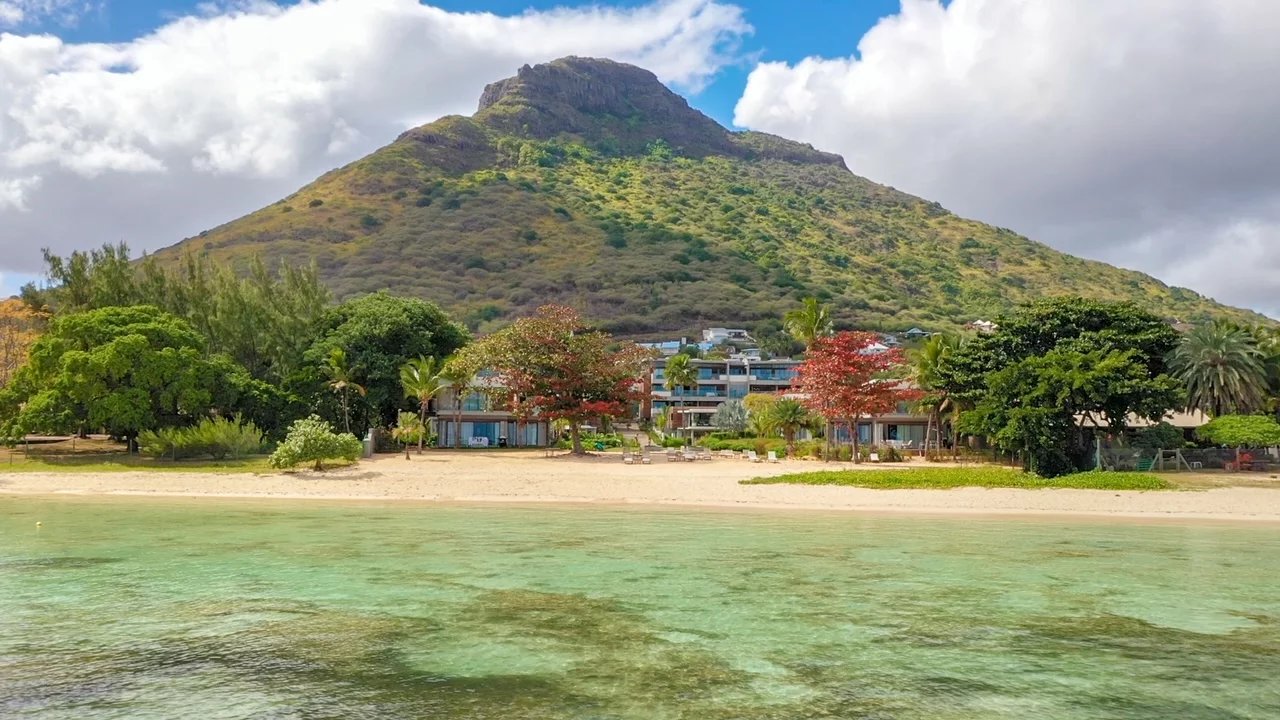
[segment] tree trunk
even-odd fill
[[[463,396],[461,390],[455,391],[454,434],[454,449],[460,449],[461,416],[462,410]]]
[[[786,444],[786,449],[787,457],[794,459],[795,453],[795,429],[785,430],[784,433]]]
[[[418,455],[422,454],[425,442],[425,438],[427,434],[426,418],[427,406],[426,404],[420,404],[420,421],[418,451]]]
[[[853,463],[860,464],[860,451],[858,427],[857,418],[849,421],[851,440],[851,446],[852,454],[851,459]]]
[[[344,426],[347,434],[351,434],[347,392],[347,391],[344,387],[341,394],[341,401],[344,418]]]
[[[573,421],[570,425],[570,430],[572,446],[572,453],[575,455],[584,455],[585,453],[582,446],[579,425],[577,421]]]
[[[931,410],[929,416],[926,427],[926,432],[924,437],[920,454],[922,458],[927,458],[930,438],[933,431],[935,412]]]

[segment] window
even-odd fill
[[[706,367],[698,368],[698,379],[703,380],[715,379],[717,375],[715,368]]]
[[[483,393],[477,392],[471,392],[465,399],[463,407],[463,411],[484,411],[488,409],[487,399]]]
[[[734,376],[746,376],[747,372],[746,368],[743,366],[731,366],[729,369],[729,375]]]

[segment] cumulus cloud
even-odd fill
[[[1012,228],[1058,248],[1132,268],[1280,317],[1280,168],[1280,94],[1273,90],[1280,66],[1274,39],[1280,35],[1280,3],[1263,1],[1165,0],[1042,2],[1031,0],[903,0],[901,10],[864,34],[851,57],[758,64],[735,111],[736,124],[801,139],[844,154],[853,171],[940,202],[959,213]]]
[[[123,44],[71,44],[49,35],[0,34],[0,271],[38,271],[40,246],[64,251],[123,239],[139,250],[165,245],[278,199],[327,170],[373,150],[406,129],[449,113],[472,113],[484,83],[512,75],[521,64],[543,62],[566,55],[604,56],[645,66],[675,86],[696,90],[733,58],[739,38],[751,31],[738,7],[713,0],[661,0],[637,7],[562,9],[509,16],[449,12],[410,0],[306,0],[289,6],[257,1],[202,6],[199,14],[176,19],[148,35]]]

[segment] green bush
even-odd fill
[[[748,438],[732,439],[728,438],[720,439],[709,436],[700,440],[698,444],[713,451],[730,450],[737,452],[753,450],[759,453],[766,452],[770,450],[781,451],[785,449],[785,441],[779,438]]]
[[[215,459],[238,458],[263,452],[264,446],[264,434],[253,422],[240,423],[227,419],[203,419],[197,426],[186,428],[168,428],[140,433],[138,440],[142,453],[159,458],[182,459],[207,456]]]
[[[1183,431],[1166,422],[1161,423],[1145,428],[1137,432],[1132,444],[1135,448],[1154,449],[1174,449],[1181,448],[1186,444]]]
[[[1268,416],[1232,415],[1224,415],[1214,419],[1196,431],[1197,437],[1212,444],[1230,447],[1268,447],[1280,445],[1280,426],[1274,418]]]
[[[304,463],[312,463],[315,470],[324,470],[323,461],[339,459],[354,461],[360,457],[363,449],[361,442],[354,435],[334,433],[330,425],[315,415],[292,423],[284,441],[270,457],[270,464],[277,469],[288,469]]]
[[[615,448],[623,446],[623,440],[622,436],[616,433],[589,433],[581,433],[581,439],[582,445],[586,448],[593,448],[602,447],[605,449]],[[566,438],[559,441],[558,446],[566,449],[571,447],[571,440]]]

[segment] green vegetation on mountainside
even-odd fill
[[[800,144],[757,133],[729,133],[695,111],[642,70],[612,63],[570,59],[531,69],[487,89],[474,118],[448,117],[406,133],[394,143],[319,180],[273,205],[166,250],[165,257],[190,250],[239,266],[255,255],[303,263],[315,258],[321,275],[339,298],[381,290],[430,299],[484,332],[551,301],[574,306],[615,332],[635,335],[693,330],[708,323],[750,324],[780,316],[807,295],[831,302],[838,325],[900,329],[914,325],[943,330],[1046,295],[1080,295],[1098,299],[1135,301],[1161,315],[1192,321],[1214,316],[1254,322],[1259,316],[1218,305],[1188,290],[1169,287],[1148,276],[1065,255],[1008,231],[957,217],[937,205],[855,176],[834,157]]]

